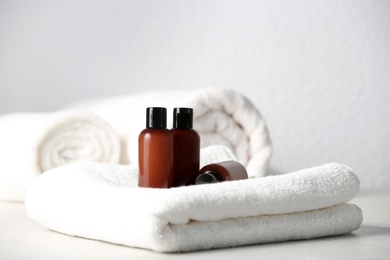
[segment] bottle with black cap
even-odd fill
[[[174,145],[174,156],[173,171],[174,185],[175,187],[195,184],[195,180],[199,172],[200,150],[200,138],[198,133],[193,128],[193,108],[174,108],[173,115],[173,127],[171,131],[173,135]]]
[[[240,163],[236,161],[231,160],[212,164],[205,165],[199,172],[199,176],[196,179],[195,183],[197,184],[217,183],[217,182],[237,180],[244,179],[248,178],[247,172],[244,166]]]
[[[140,133],[138,141],[139,165],[139,176],[138,185],[139,187],[160,188],[169,188],[173,186],[173,135],[166,127],[166,119],[167,117],[166,108],[158,107],[149,107],[146,111],[146,128]]]

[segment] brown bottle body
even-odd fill
[[[138,185],[139,187],[160,188],[168,188],[173,187],[173,135],[168,129],[161,129],[147,128],[140,133],[138,142],[139,146],[139,176]]]
[[[174,186],[176,187],[195,184],[195,181],[199,173],[200,151],[200,139],[199,135],[195,130],[191,129],[170,129],[173,135],[174,151],[173,176],[174,180]]]
[[[199,175],[197,180],[196,181],[197,185],[198,184],[202,183],[197,181],[202,178],[201,174],[202,175],[208,174],[214,176],[215,178],[216,179],[210,182],[228,181],[244,179],[247,179],[248,177],[247,171],[243,165],[236,161],[226,161],[218,163],[210,164],[209,164],[205,166],[199,171]]]

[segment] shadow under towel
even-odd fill
[[[162,252],[180,252],[272,242],[313,238],[350,233],[358,228],[362,221],[362,212],[357,206],[346,203],[356,195],[359,189],[359,178],[349,167],[336,163],[332,163],[283,175],[226,182],[166,189],[140,188],[136,186],[138,173],[136,167],[110,164],[88,163],[78,163],[57,168],[40,175],[30,188],[26,197],[26,208],[29,216],[38,223],[51,229],[69,235],[93,239],[134,247],[144,248]]]

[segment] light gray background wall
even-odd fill
[[[273,172],[287,172],[332,161],[337,161],[352,166],[360,176],[363,188],[390,186],[390,1],[260,1],[256,0],[232,1],[185,1],[181,0],[153,1],[2,1],[0,3],[0,114],[18,111],[50,111],[86,98],[125,94],[158,89],[190,89],[208,86],[218,86],[241,91],[253,101],[267,120],[275,151],[271,164]]]

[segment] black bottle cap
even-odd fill
[[[146,111],[146,127],[149,128],[166,128],[167,111],[166,108],[160,107],[148,107]]]
[[[207,184],[221,182],[221,181],[213,171],[207,171],[199,175],[196,179],[195,183],[196,185],[203,184]]]
[[[191,108],[174,108],[173,113],[173,128],[184,129],[191,129],[193,126],[193,109]]]

